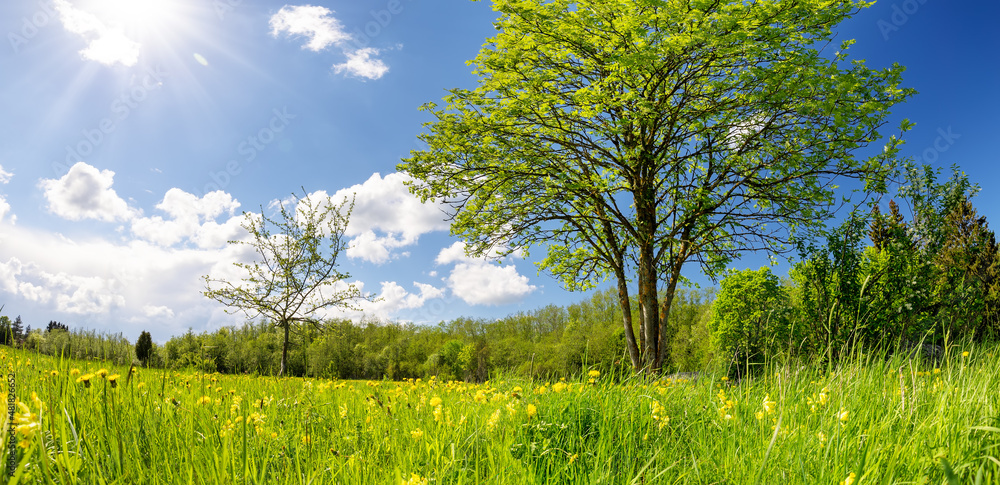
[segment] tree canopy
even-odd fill
[[[308,196],[301,198],[294,195],[292,203],[278,202],[278,216],[273,218],[267,216],[262,206],[260,215],[244,213],[243,227],[248,231],[250,239],[230,241],[230,244],[247,245],[256,253],[257,259],[250,263],[237,261],[233,263],[244,278],[238,279],[204,276],[206,287],[205,296],[218,301],[251,318],[262,315],[284,331],[280,374],[284,374],[287,364],[289,332],[293,325],[305,324],[320,325],[319,314],[324,309],[340,307],[353,308],[356,301],[370,298],[354,285],[345,281],[351,275],[337,270],[339,256],[347,247],[345,233],[353,205],[346,200],[336,204],[328,198],[313,199]]]
[[[891,107],[912,95],[912,89],[900,88],[902,66],[874,70],[846,57],[852,41],[844,41],[837,52],[829,52],[836,25],[870,4],[862,1],[798,0],[727,1],[721,0],[494,0],[498,32],[471,62],[479,79],[476,89],[451,89],[443,108],[431,103],[422,107],[434,117],[421,138],[427,145],[398,166],[414,178],[410,189],[425,199],[439,200],[451,208],[452,232],[468,240],[471,254],[486,255],[543,245],[548,253],[540,264],[570,289],[587,289],[610,277],[617,282],[627,346],[634,368],[658,369],[670,359],[659,299],[664,289],[663,313],[667,314],[686,262],[695,262],[711,277],[747,250],[785,251],[798,231],[819,226],[831,215],[838,177],[863,181],[866,190],[882,191],[895,166],[900,139],[892,135],[875,155],[861,156],[859,150],[879,140]],[[637,280],[640,311],[639,340],[635,338],[629,294]]]

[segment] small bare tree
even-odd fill
[[[290,327],[301,324],[320,325],[317,315],[321,310],[332,307],[357,309],[355,305],[359,300],[373,301],[373,296],[363,294],[355,285],[344,282],[351,275],[337,270],[337,259],[347,247],[345,233],[353,206],[347,199],[336,205],[328,198],[313,200],[307,195],[301,199],[293,193],[293,201],[289,203],[278,202],[279,214],[273,218],[266,216],[262,206],[260,215],[243,212],[245,219],[242,225],[252,238],[228,243],[252,246],[258,259],[250,263],[233,262],[243,275],[242,281],[204,276],[206,287],[205,296],[228,306],[227,312],[242,312],[249,318],[262,316],[270,320],[274,326],[282,329],[284,334],[279,375],[286,373]]]

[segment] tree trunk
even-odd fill
[[[642,367],[642,363],[633,328],[633,322],[631,312],[631,304],[628,293],[627,282],[623,271],[616,269],[616,276],[618,280],[618,292],[619,302],[623,315],[623,319],[626,344],[631,362],[635,371],[639,371]]]
[[[666,294],[659,321],[660,329],[660,336],[659,349],[660,353],[659,358],[661,365],[670,362],[670,353],[671,349],[666,326],[669,321],[669,312],[676,294],[676,287],[680,274],[682,265],[678,261],[675,265],[670,275],[670,279],[667,285]]]
[[[284,331],[284,336],[282,349],[282,353],[280,365],[279,376],[284,376],[286,372],[287,366],[287,355],[289,342],[289,338],[290,322],[286,321],[281,324]]]
[[[653,260],[653,249],[651,244],[640,244],[639,259],[639,290],[641,314],[645,331],[645,358],[647,365],[647,372],[658,373],[661,365],[659,348],[659,314],[657,300],[655,266]]]

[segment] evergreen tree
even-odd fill
[[[11,329],[10,335],[11,343],[15,343],[23,339],[24,335],[24,329],[22,320],[19,314],[15,319]]]
[[[148,365],[148,361],[151,356],[152,350],[152,343],[151,336],[148,331],[143,331],[140,335],[136,343],[135,348],[136,357],[142,362],[144,366]]]

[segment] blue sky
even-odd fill
[[[146,329],[160,342],[191,327],[200,332],[243,321],[201,295],[203,274],[224,271],[240,254],[224,242],[238,235],[238,216],[298,192],[358,196],[349,234],[355,245],[342,261],[354,282],[384,299],[365,307],[365,315],[429,323],[460,316],[497,317],[550,304],[568,304],[586,296],[561,290],[557,281],[536,271],[530,259],[510,258],[497,265],[465,257],[436,206],[421,204],[406,193],[395,165],[414,148],[427,116],[416,109],[425,102],[441,100],[446,88],[475,86],[469,61],[493,32],[494,13],[488,1],[363,0],[290,3],[255,0],[14,0],[0,3],[0,32],[6,32],[0,55],[0,302],[34,328],[56,319],[68,325],[122,333],[131,340]],[[991,221],[1000,216],[992,185],[998,179],[997,150],[1000,104],[1000,39],[994,27],[1000,8],[995,2],[881,1],[840,26],[838,39],[857,38],[851,57],[867,59],[869,66],[906,65],[905,84],[921,92],[894,112],[890,127],[906,116],[916,123],[903,152],[941,167],[958,163],[984,189],[975,204]],[[759,267],[764,259],[750,256],[734,266]]]

